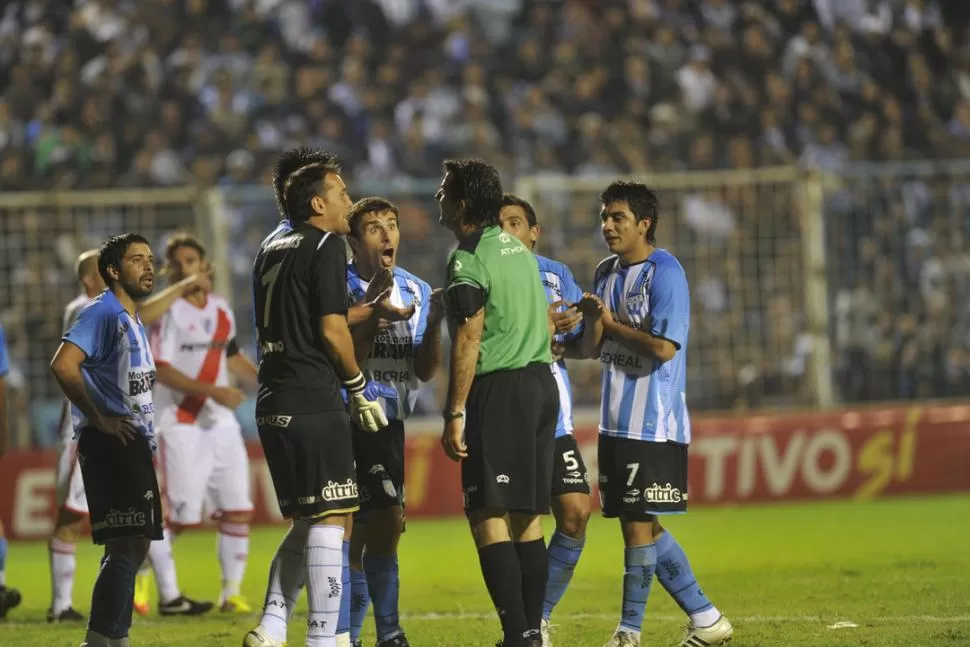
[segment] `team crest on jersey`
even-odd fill
[[[206,318],[203,322],[203,326],[206,334],[211,334],[212,330],[212,320],[208,318]]]
[[[412,288],[410,284],[405,284],[400,286],[401,290],[411,295],[412,299],[412,303],[416,308],[420,308],[422,304],[421,295]]]
[[[644,307],[646,311],[649,311],[649,294],[655,270],[655,266],[651,265],[642,275],[635,285],[633,290],[627,294],[627,307],[628,311],[637,310]]]

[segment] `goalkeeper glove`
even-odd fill
[[[361,373],[356,377],[345,382],[341,393],[348,406],[350,415],[354,421],[362,430],[375,433],[389,424],[383,409],[377,399],[382,398],[397,398],[396,390],[379,382],[369,381]]]

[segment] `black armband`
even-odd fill
[[[468,283],[460,283],[448,289],[445,296],[446,311],[453,322],[458,324],[462,323],[476,314],[485,306],[485,293],[479,286]]]
[[[236,355],[240,352],[240,349],[237,342],[235,338],[231,338],[228,342],[226,346],[226,357],[232,357]]]

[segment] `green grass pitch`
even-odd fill
[[[684,517],[670,519],[669,528],[685,547],[707,595],[733,620],[736,630],[732,647],[870,646],[929,647],[970,645],[970,495],[886,500],[863,504],[845,502],[738,508],[697,508]],[[402,621],[414,647],[450,646],[491,647],[501,634],[479,573],[476,556],[464,522],[458,520],[412,521],[402,543]],[[622,550],[617,524],[597,518],[591,523],[587,546],[569,591],[554,617],[556,647],[598,647],[608,639],[616,623],[621,590]],[[11,545],[8,561],[8,583],[22,588],[25,603],[0,624],[0,645],[25,647],[78,646],[83,636],[83,626],[45,624],[50,592],[46,549],[42,543]],[[213,614],[199,619],[163,620],[154,615],[136,620],[130,636],[132,646],[237,646],[257,618]],[[199,532],[179,538],[175,546],[180,583],[186,595],[212,599],[217,595],[219,574],[213,533]],[[659,584],[654,583],[642,637],[644,645],[677,645],[684,618]],[[245,592],[256,607],[261,602],[268,563],[284,528],[268,528],[254,532]],[[75,605],[86,611],[99,554],[88,543],[79,550]],[[290,645],[303,645],[304,619],[301,608],[291,625]],[[367,645],[374,645],[372,620],[363,635]]]

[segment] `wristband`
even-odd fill
[[[464,411],[443,411],[442,415],[445,421],[450,421],[458,419],[463,418],[465,414]]]
[[[343,382],[344,387],[350,394],[358,394],[364,391],[367,382],[362,372],[359,372],[357,376],[349,380]]]

